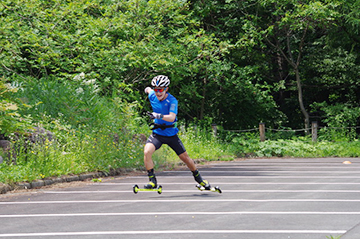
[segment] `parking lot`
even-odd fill
[[[195,188],[196,184],[190,172],[186,169],[173,171],[157,172],[158,183],[163,187],[162,195],[155,192],[141,192],[134,194],[132,188],[133,184],[144,185],[148,180],[146,176],[134,176],[110,178],[101,182],[93,182],[83,183],[76,186],[51,189],[39,189],[24,193],[0,195],[0,237],[7,238],[170,238],[213,238],[272,239],[305,238],[318,239],[335,238],[346,233],[351,236],[351,229],[360,222],[360,166],[358,159],[330,158],[302,159],[286,158],[274,159],[250,159],[239,161],[213,163],[199,167],[202,174],[213,186],[219,185],[224,193],[202,192]],[[348,160],[352,164],[342,164]]]

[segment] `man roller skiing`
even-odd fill
[[[154,77],[151,82],[152,88],[146,87],[145,92],[148,96],[153,110],[153,112],[148,114],[154,121],[153,131],[146,142],[144,149],[144,161],[145,167],[148,173],[149,183],[143,187],[146,189],[153,189],[157,187],[157,182],[154,171],[154,164],[152,158],[153,153],[163,145],[161,144],[166,144],[170,146],[191,171],[193,174],[195,181],[207,190],[210,190],[211,186],[206,180],[203,180],[193,160],[189,156],[182,142],[177,134],[179,130],[176,126],[178,107],[178,102],[176,98],[168,92],[170,81],[168,77],[163,75],[159,75]]]

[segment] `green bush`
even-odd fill
[[[31,121],[30,117],[22,116],[19,112],[21,108],[31,107],[22,103],[20,99],[16,98],[15,95],[18,90],[16,86],[12,85],[4,78],[0,78],[0,133],[6,136],[11,134],[15,132],[15,131],[19,132],[23,132],[28,128]]]
[[[320,103],[314,103],[313,108],[321,110],[324,114],[324,119],[321,120],[328,126],[320,128],[319,133],[319,140],[347,141],[353,140],[357,138],[355,127],[358,125],[360,112],[360,107],[353,107],[349,104],[343,104],[337,103],[333,105],[330,105],[325,102]]]
[[[231,148],[239,156],[246,157],[244,156],[259,157],[356,157],[360,156],[360,142],[356,140],[349,142],[330,142],[328,141],[312,142],[310,137],[299,137],[289,140],[268,140],[261,142],[257,139],[252,139],[234,138]]]
[[[142,155],[143,145],[138,140],[134,139],[134,135],[148,130],[144,121],[138,114],[140,105],[136,102],[131,103],[123,101],[118,97],[110,98],[101,96],[96,87],[95,82],[84,77],[81,81],[75,80],[73,82],[44,79],[22,82],[21,87],[16,96],[34,106],[19,110],[20,115],[29,115],[34,121],[33,125],[51,131],[54,135],[54,140],[48,140],[44,142],[30,143],[27,134],[9,136],[16,150],[16,164],[2,164],[1,182],[22,181],[31,181],[38,178],[64,175],[92,171],[108,171],[113,168],[127,167],[138,168],[142,166]],[[86,84],[89,80],[92,84]],[[81,87],[81,91],[77,90]]]

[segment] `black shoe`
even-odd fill
[[[208,182],[208,181],[202,179],[202,178],[198,170],[194,170],[196,171],[193,171],[193,175],[196,182],[201,186],[205,188],[205,190],[210,190],[211,187],[209,183]]]
[[[155,175],[150,175],[149,178],[149,182],[146,186],[145,184],[144,187],[146,189],[153,189],[157,188],[157,181]]]
[[[157,188],[157,185],[152,182],[150,182],[146,185],[144,185],[144,188],[147,189],[153,189]]]
[[[205,188],[205,190],[210,190],[211,189],[211,185],[207,182],[209,181],[204,180],[199,184]]]

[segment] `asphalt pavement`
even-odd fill
[[[223,193],[200,191],[195,187],[196,183],[188,170],[157,172],[157,179],[163,190],[161,195],[156,192],[143,192],[133,193],[133,185],[143,186],[148,180],[146,176],[134,176],[109,178],[101,182],[93,182],[83,183],[75,187],[63,187],[50,189],[42,188],[19,194],[13,193],[0,196],[0,238],[165,238],[207,238],[276,239],[318,239],[337,238],[342,235],[341,239],[359,238],[360,208],[360,161],[356,158],[316,158],[306,159],[284,158],[274,159],[249,159],[242,161],[220,162],[199,166],[202,176],[214,186],[220,186]],[[349,160],[352,164],[342,164]]]

